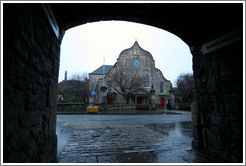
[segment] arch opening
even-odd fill
[[[85,24],[70,29],[65,32],[61,46],[60,70],[59,74],[58,93],[59,91],[59,84],[67,82],[67,75],[64,78],[64,73],[69,73],[68,78],[72,80],[72,75],[80,72],[82,75],[85,71],[89,73],[89,82],[93,80],[95,85],[95,86],[105,81],[104,86],[110,84],[110,87],[106,91],[107,95],[102,94],[94,89],[89,90],[88,97],[93,90],[98,94],[96,97],[97,103],[101,111],[107,112],[111,108],[120,104],[125,104],[123,97],[119,98],[120,94],[113,90],[112,82],[106,82],[108,78],[105,76],[105,80],[96,79],[96,82],[92,76],[94,72],[97,78],[99,74],[94,71],[101,70],[101,75],[106,75],[106,70],[110,71],[111,68],[109,70],[105,68],[100,69],[100,66],[106,65],[111,67],[115,65],[120,66],[123,57],[128,56],[125,52],[130,52],[134,57],[130,60],[126,62],[122,62],[127,69],[122,72],[129,71],[130,75],[135,75],[143,77],[143,88],[146,91],[141,91],[136,88],[134,95],[130,97],[129,102],[131,106],[138,105],[135,109],[154,110],[156,110],[149,114],[161,114],[160,109],[167,109],[168,102],[172,103],[174,108],[174,97],[170,98],[169,90],[173,87],[171,84],[176,85],[176,78],[182,73],[192,72],[192,57],[188,47],[181,39],[174,35],[161,29],[150,26],[137,23],[122,21],[102,21],[98,22]],[[58,144],[64,144],[58,146],[58,157],[66,147],[65,145],[70,137],[62,138],[62,134],[60,134],[61,126],[57,126],[58,136]],[[151,95],[150,97],[151,87],[157,94],[155,103],[156,101],[158,107],[150,105]],[[81,68],[72,71],[72,67],[76,68],[71,61],[72,58]],[[105,95],[105,103],[109,106],[108,108],[102,107],[103,102],[102,95]],[[89,97],[89,105],[93,104],[95,99]],[[170,73],[175,73],[171,80],[168,74]],[[71,126],[75,125],[70,118],[69,122]],[[140,60],[140,63],[133,63],[136,59]],[[80,111],[81,114],[85,114],[86,110]],[[178,70],[174,71],[175,67],[179,66]],[[76,123],[79,123],[77,118],[75,118]],[[192,143],[190,137],[188,142]],[[113,110],[117,113],[120,114],[117,110]],[[100,128],[105,128],[101,125],[100,123]],[[155,79],[156,83],[152,86]],[[86,68],[82,68],[84,64]],[[138,69],[139,73],[135,73]],[[62,157],[58,159],[62,161]],[[134,51],[131,52],[131,47]],[[77,56],[72,56],[73,53]],[[193,129],[189,128],[190,132]],[[143,59],[147,57],[148,59]],[[148,77],[146,81],[146,76]],[[132,111],[133,114],[135,110]]]
[[[11,4],[3,3],[4,12],[3,37],[3,72],[3,127],[3,162],[56,162],[56,136],[55,131],[57,95],[56,97],[59,63],[60,43],[62,36],[66,29],[70,28],[82,23],[101,20],[125,20],[139,22],[165,29],[179,36],[192,47],[193,61],[193,68],[195,80],[196,101],[193,105],[195,113],[193,117],[194,137],[193,147],[200,147],[211,150],[223,158],[224,162],[243,162],[243,111],[242,101],[243,97],[242,72],[242,57],[243,29],[237,29],[244,26],[241,21],[244,8],[242,3],[192,4],[123,4],[71,4],[51,4],[48,13],[53,10],[53,16],[48,17],[40,4]],[[52,27],[60,32],[54,34],[50,25],[53,18],[55,18],[58,26]],[[148,98],[136,98],[136,102],[142,102]],[[146,95],[146,91],[141,91]]]
[[[142,48],[150,52],[155,58],[156,67],[160,69],[169,80],[175,85],[175,80],[181,72],[188,73],[192,72],[192,56],[190,52],[189,46],[185,43],[177,36],[159,28],[134,22],[124,21],[101,21],[90,23],[80,25],[67,30],[61,44],[61,60],[59,76],[59,82],[65,79],[64,74],[67,68],[68,72],[73,65],[63,67],[63,63],[69,61],[69,56],[63,60],[64,56],[66,55],[74,56],[72,63],[77,66],[81,62],[76,60],[81,56],[88,55],[83,61],[88,57],[89,61],[94,66],[91,68],[81,68],[74,71],[73,73],[80,71],[84,71],[88,72],[94,70],[103,63],[103,56],[106,63],[113,65],[117,60],[121,51],[131,47],[136,40]],[[179,71],[174,71],[175,59],[181,59],[175,62],[178,67],[179,65]],[[176,75],[171,76],[172,71]],[[67,52],[72,51],[72,55]],[[64,45],[68,46],[66,49]],[[160,58],[166,59],[165,61]],[[73,47],[70,43],[73,43]],[[71,77],[71,71],[69,76]]]

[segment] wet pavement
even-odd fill
[[[57,118],[58,154],[58,162],[61,163],[208,163],[219,162],[215,160],[207,158],[195,150],[191,148],[192,134],[192,125],[190,112],[179,112],[179,114],[155,115],[58,115]]]

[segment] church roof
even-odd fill
[[[111,65],[103,65],[97,69],[90,74],[97,74],[104,75],[102,74],[106,75],[113,66]],[[103,71],[103,66],[104,68],[104,74]]]
[[[139,45],[137,41],[135,41],[133,46],[131,47],[137,48],[141,48]]]

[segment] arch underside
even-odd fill
[[[194,105],[195,114],[193,118],[193,136],[196,141],[193,145],[209,148],[220,153],[225,160],[231,162],[243,162],[243,110],[242,106],[243,96],[243,67],[242,63],[243,45],[242,34],[240,39],[233,40],[233,34],[219,39],[226,39],[230,42],[223,43],[223,40],[219,42],[220,46],[210,52],[200,53],[203,44],[243,26],[243,5],[239,3],[213,3],[209,4],[197,3],[174,4],[168,3],[154,4],[126,3],[122,4],[100,3],[73,3],[69,4],[63,3],[51,3],[50,7],[59,28],[58,39],[49,24],[52,24],[39,3],[32,4],[4,3],[3,26],[3,100],[3,162],[15,163],[22,162],[55,162],[57,149],[56,125],[57,87],[60,53],[60,43],[66,30],[73,27],[90,22],[105,20],[120,20],[136,22],[154,26],[168,31],[178,36],[189,46],[195,46],[191,51],[193,55],[193,70],[194,74],[196,103]],[[213,43],[209,43],[213,48]]]
[[[116,20],[129,21],[153,26],[170,32],[178,36],[190,46],[191,46],[203,43],[231,31],[236,28],[242,27],[242,6],[239,4],[218,4],[188,3],[182,4],[162,3],[138,4],[132,3],[99,3],[61,4],[53,3],[51,7],[59,26],[62,27],[63,33],[68,29],[76,26],[90,22]]]

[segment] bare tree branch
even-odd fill
[[[126,99],[127,103],[129,103],[130,98],[131,98],[134,91],[141,87],[143,87],[143,76],[139,76],[139,75],[136,70],[129,70],[131,69],[127,68],[127,65],[121,65],[123,66],[118,66],[114,67],[114,69],[109,72],[107,80],[107,83],[111,85],[114,90],[120,94]]]
[[[185,74],[181,73],[183,74],[180,74],[176,81],[177,87],[177,91],[176,93],[181,96],[182,96],[183,102],[190,102],[192,100],[193,96],[193,82],[194,84],[193,75],[191,73]]]

